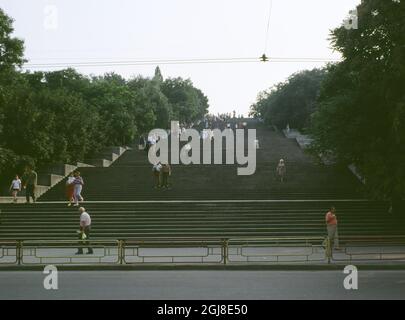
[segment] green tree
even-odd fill
[[[136,118],[136,114],[137,110],[135,93],[128,87],[125,79],[116,74],[107,74],[103,77],[94,77],[89,91],[87,94],[88,101],[97,108],[101,119],[102,128],[100,128],[104,134],[103,141],[108,145],[118,145],[127,144],[133,141],[137,133]]]
[[[329,66],[328,75],[323,84],[319,99],[319,107],[313,118],[312,130],[315,140],[313,148],[316,153],[331,154],[344,164],[354,163],[364,178],[371,195],[377,198],[396,198],[405,196],[405,93],[404,89],[405,77],[405,24],[403,23],[405,15],[405,1],[391,1],[364,0],[357,8],[360,28],[347,30],[343,26],[332,31],[332,46],[343,54],[343,62]]]
[[[186,123],[190,123],[206,113],[209,102],[202,92],[193,86],[190,80],[176,79],[164,81],[158,66],[152,79],[139,77],[128,81],[118,74],[110,73],[96,77],[85,76],[71,68],[55,71],[21,72],[18,67],[23,64],[23,42],[10,36],[13,30],[12,21],[0,8],[0,165],[1,183],[7,181],[16,170],[21,172],[22,164],[29,163],[39,167],[54,162],[73,163],[84,160],[107,146],[130,144],[140,133],[145,133],[155,127],[168,128],[170,120],[179,119]]]
[[[0,76],[4,78],[4,74],[15,70],[16,67],[20,67],[25,61],[23,57],[24,47],[24,42],[17,38],[11,36],[14,30],[12,25],[13,21],[10,17],[6,15],[0,7]]]
[[[25,61],[23,57],[24,46],[24,42],[21,40],[12,36],[14,30],[12,25],[13,21],[0,7],[0,173],[10,173],[16,169],[18,163],[21,159],[21,157],[7,147],[6,142],[3,137],[5,133],[5,129],[4,127],[7,122],[6,115],[6,104],[12,93],[12,88],[13,84],[18,83],[21,79],[20,75],[16,71]]]
[[[160,89],[160,83],[154,78],[152,81],[146,78],[138,77],[127,82],[130,89],[136,92],[137,118],[140,123],[140,133],[145,133],[153,128],[168,128],[171,114],[171,109],[167,99]]]
[[[208,111],[208,99],[199,89],[195,88],[189,79],[185,80],[181,78],[176,78],[172,79],[170,78],[165,80],[161,86],[162,91],[167,98],[172,108],[174,118],[184,124],[190,124],[197,120],[201,119]]]
[[[257,101],[251,108],[250,114],[256,117],[262,118],[267,124],[276,126],[280,128],[285,128],[288,123],[290,127],[302,130],[309,126],[311,114],[316,110],[316,100],[318,96],[322,80],[325,78],[325,70],[321,69],[314,69],[300,72],[293,75],[286,81],[278,84],[268,91],[263,92],[259,94]]]

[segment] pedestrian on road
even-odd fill
[[[164,163],[161,170],[162,180],[162,187],[169,188],[169,177],[171,174],[171,167],[168,163]]]
[[[79,233],[80,247],[76,253],[78,255],[84,254],[83,253],[83,246],[87,246],[88,251],[87,254],[93,254],[93,250],[90,244],[90,240],[91,222],[91,218],[89,214],[86,211],[84,207],[80,207],[79,209],[80,217],[80,229]]]
[[[162,168],[162,166],[161,162],[157,162],[152,168],[152,173],[154,181],[154,188],[156,189],[160,187],[161,185],[160,177],[160,173]]]
[[[79,201],[84,201],[84,199],[81,194],[84,183],[83,179],[79,171],[75,171],[73,174],[74,178],[73,182],[74,188],[74,202],[75,202],[74,206],[78,206],[79,205]]]
[[[68,206],[70,206],[73,204],[74,198],[74,184],[75,178],[73,175],[73,173],[70,173],[67,179],[66,184],[66,196],[68,200]]]
[[[327,228],[328,237],[332,248],[334,247],[336,250],[340,250],[339,246],[338,229],[338,224],[335,207],[331,207],[329,211],[326,213],[325,220]]]
[[[276,173],[278,177],[279,181],[283,183],[285,178],[286,172],[286,168],[285,163],[283,159],[280,159],[278,165],[276,169]]]
[[[11,193],[13,197],[13,203],[17,203],[17,199],[18,193],[19,191],[20,193],[22,184],[20,179],[18,175],[16,175],[14,180],[12,182],[10,188]]]
[[[23,186],[26,191],[26,203],[30,203],[30,196],[32,199],[34,204],[36,202],[36,198],[35,194],[37,183],[37,173],[33,170],[32,166],[27,166],[24,174],[22,178],[23,182]]]

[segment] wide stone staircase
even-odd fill
[[[92,239],[129,239],[133,237],[211,237],[215,238],[242,237],[306,237],[321,236],[325,234],[323,218],[328,203],[317,201],[303,202],[276,201],[272,202],[194,202],[92,203],[84,204],[93,217]],[[38,203],[35,207],[15,206],[11,205],[3,206],[2,224],[0,225],[1,239],[59,239],[63,240],[75,238],[78,227],[78,212],[61,204]],[[338,209],[341,236],[364,236],[403,235],[403,226],[386,213],[386,204],[378,202],[352,201],[343,201],[335,204]]]
[[[330,206],[336,206],[340,226],[339,231],[341,236],[380,236],[405,235],[405,221],[388,213],[388,203],[364,200],[361,183],[346,168],[320,165],[302,151],[294,140],[285,138],[281,133],[258,127],[257,134],[260,147],[257,151],[257,163],[256,174],[249,176],[237,176],[237,165],[173,165],[170,190],[153,188],[152,171],[145,152],[136,148],[127,151],[109,168],[81,168],[85,184],[83,194],[85,200],[83,204],[93,219],[92,239],[127,239],[135,237],[246,237],[325,236],[324,215]],[[79,215],[76,208],[67,207],[64,194],[64,180],[39,199],[36,205],[20,205],[4,204],[0,206],[0,240],[13,239],[75,239]],[[283,184],[275,179],[275,168],[280,157],[287,163],[287,179]]]

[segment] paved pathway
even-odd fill
[[[185,300],[192,299],[340,299],[405,299],[405,271],[363,271],[359,270],[359,289],[355,291],[348,291],[344,289],[343,282],[346,275],[339,271],[206,271],[131,271],[59,272],[59,290],[53,291],[44,290],[43,283],[44,275],[40,272],[0,272],[0,299],[173,299]]]

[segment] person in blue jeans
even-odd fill
[[[74,206],[78,206],[79,205],[79,201],[84,201],[84,199],[81,194],[84,183],[83,179],[81,176],[79,171],[75,171],[73,175],[74,177],[73,183],[74,187]]]

